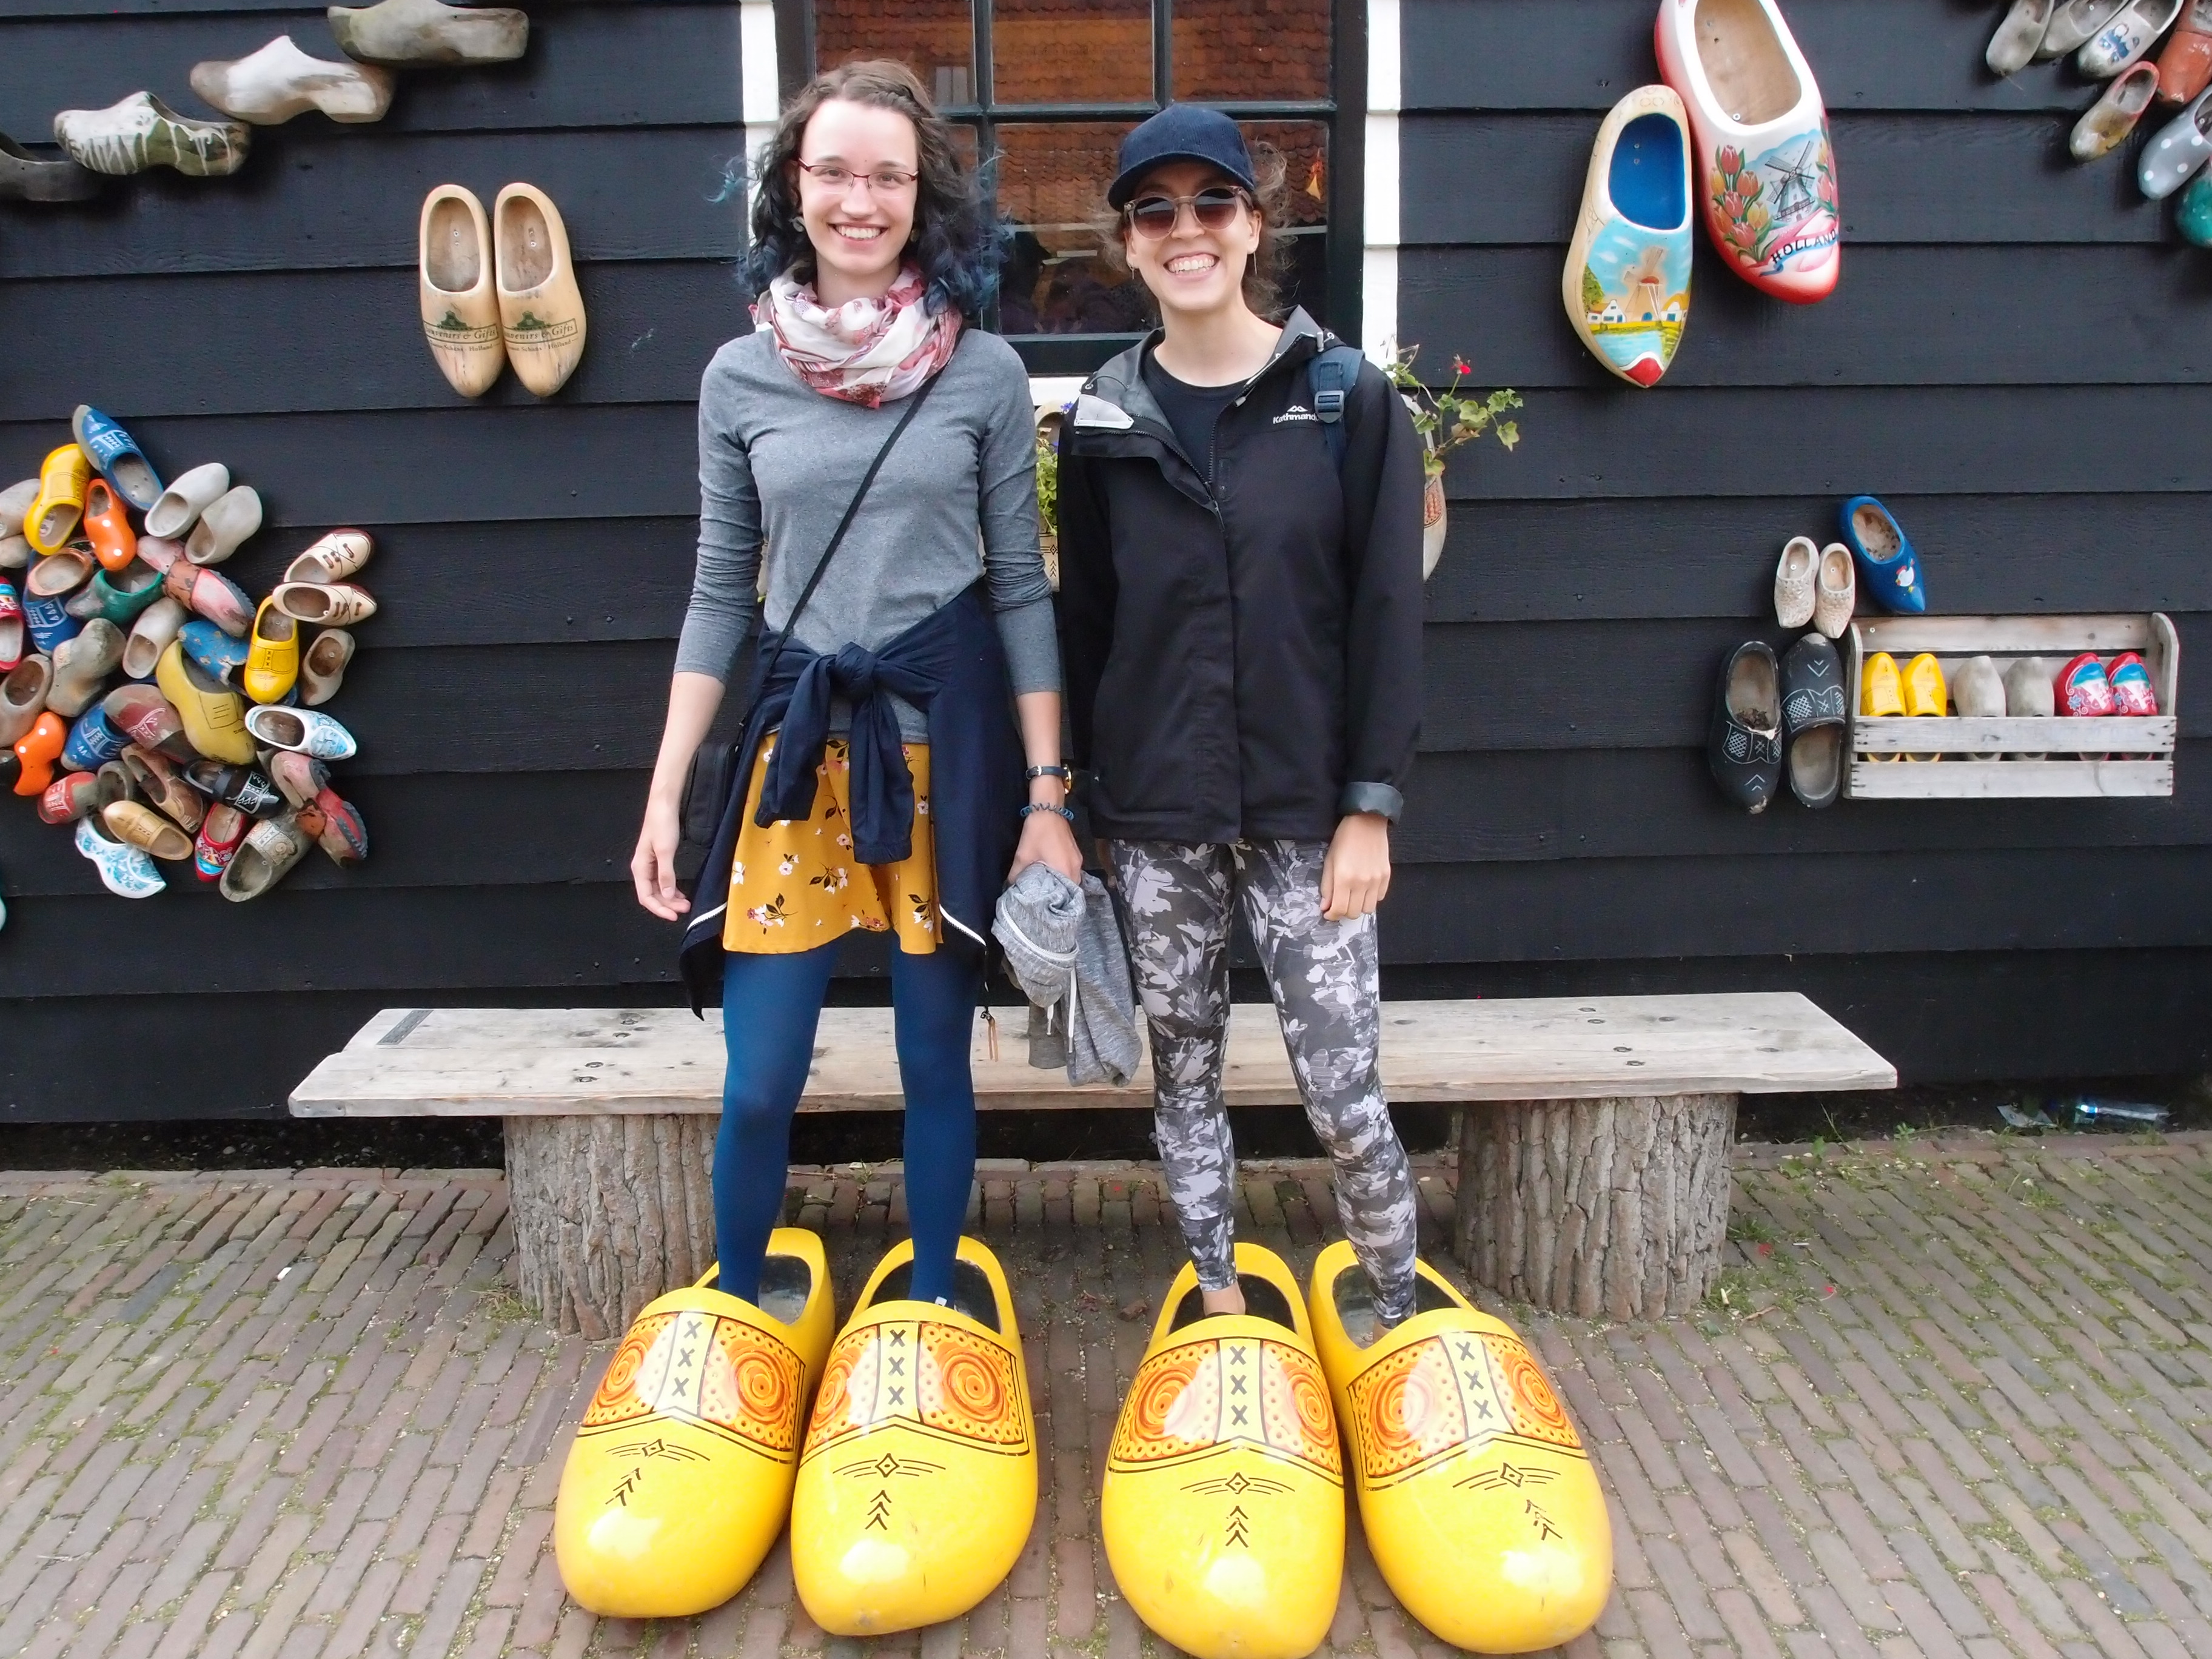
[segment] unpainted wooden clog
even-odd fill
[[[1954,714],[1960,718],[2002,718],[2006,711],[2006,696],[2002,680],[1992,659],[1985,654],[1972,658],[1950,676],[1948,691]],[[1972,751],[1967,757],[1978,761],[2002,760],[2003,751]]]
[[[2042,41],[2057,5],[2057,0],[2014,0],[1985,50],[1985,62],[1992,72],[2008,77],[2029,64]]]
[[[148,538],[180,538],[185,536],[204,510],[229,489],[231,482],[228,469],[220,462],[210,462],[192,468],[173,479],[146,511],[143,532]]]
[[[1297,1659],[1320,1645],[1338,1606],[1344,1554],[1343,1468],[1337,1426],[1302,1293],[1286,1263],[1265,1247],[1238,1242],[1234,1257],[1248,1311],[1237,1316],[1205,1316],[1194,1269],[1187,1262],[1169,1288],[1111,1439],[1099,1511],[1102,1539],[1121,1592],[1148,1627],[1197,1659]]]
[[[1854,613],[1856,596],[1855,565],[1848,548],[1832,542],[1820,550],[1813,623],[1819,632],[1832,640],[1840,638]]]
[[[1785,301],[1808,304],[1827,297],[1840,275],[1840,219],[1836,172],[1824,106],[1812,72],[1773,0],[1662,0],[1654,33],[1662,78],[1682,97],[1695,144],[1693,169],[1708,231],[1726,266],[1750,284]]]
[[[441,373],[463,397],[479,397],[495,382],[506,361],[489,222],[479,199],[464,186],[450,184],[437,185],[424,199],[418,231],[418,284],[421,316],[426,337]]]
[[[363,8],[329,7],[326,15],[329,27],[341,49],[356,61],[392,67],[417,68],[511,61],[524,55],[530,29],[527,14],[516,9],[445,5],[439,0],[380,0]]]
[[[1579,216],[1563,270],[1563,300],[1571,325],[1597,360],[1611,372],[1638,387],[1656,385],[1671,363],[1688,318],[1693,234],[1690,134],[1681,100],[1669,87],[1656,85],[1639,88],[1618,102],[1603,121],[1593,146]]]
[[[1820,556],[1812,539],[1799,535],[1788,540],[1780,556],[1774,580],[1773,600],[1778,623],[1785,629],[1799,629],[1813,620],[1815,605],[1815,583]]]
[[[1383,1577],[1409,1613],[1442,1641],[1483,1654],[1528,1653],[1567,1644],[1593,1626],[1611,1590],[1613,1544],[1603,1492],[1565,1407],[1524,1340],[1504,1322],[1476,1309],[1442,1277],[1420,1262],[1415,1315],[1363,1346],[1352,1336],[1370,1292],[1348,1242],[1327,1246],[1315,1266],[1308,1307],[1370,1547]]]
[[[227,561],[241,544],[259,530],[264,516],[263,502],[257,491],[248,485],[234,485],[204,508],[185,539],[185,557],[194,565],[210,567]]]
[[[498,301],[506,357],[526,387],[540,398],[553,396],[573,374],[586,343],[587,321],[576,279],[568,238],[559,210],[541,190],[516,182],[500,191],[491,216]]]
[[[314,637],[301,657],[298,683],[303,706],[316,708],[333,698],[342,686],[344,672],[356,646],[352,634],[343,629],[325,629]]]
[[[394,93],[395,77],[386,69],[355,61],[321,60],[304,52],[288,34],[277,37],[253,52],[239,59],[204,61],[192,67],[189,79],[195,94],[223,113],[258,125],[278,125],[311,110],[319,111],[335,122],[354,124],[379,121],[386,112]]]
[[[313,840],[301,829],[295,815],[288,811],[275,817],[260,820],[250,828],[219,879],[219,890],[226,900],[246,902],[267,892],[304,856]]]
[[[2062,0],[2055,8],[2035,53],[2037,61],[2049,61],[2081,48],[2120,11],[2128,0]]]
[[[921,1627],[960,1616],[982,1601],[1010,1572],[1032,1529],[1038,1489],[1036,1437],[1012,1299],[997,1258],[976,1239],[957,1241],[955,1306],[905,1299],[913,1263],[910,1240],[892,1247],[868,1279],[851,1318],[831,1350],[810,1420],[792,1501],[792,1562],[799,1597],[814,1620],[832,1635],[871,1636]]]
[[[822,1241],[811,1231],[781,1227],[770,1234],[758,1305],[713,1289],[716,1273],[651,1302],[629,1330],[585,1413],[562,1474],[555,1516],[556,1560],[571,1597],[601,1617],[681,1618],[712,1609],[744,1589],[781,1534],[789,1508],[807,1413],[835,1333],[832,1293]],[[327,838],[329,812],[317,810]]]
[[[292,560],[280,580],[285,582],[337,583],[348,579],[367,564],[374,550],[374,542],[366,532],[349,528],[331,531]]]

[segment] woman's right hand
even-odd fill
[[[680,838],[679,812],[676,803],[655,799],[649,800],[630,866],[639,902],[650,912],[665,920],[678,920],[691,907],[677,884],[676,857]]]
[[[645,816],[630,866],[638,902],[652,914],[665,920],[679,920],[691,905],[677,884],[676,856],[681,836],[681,803],[691,761],[711,726],[724,690],[720,680],[696,672],[678,672],[672,678],[668,715],[648,791]]]

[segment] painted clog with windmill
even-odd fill
[[[1662,0],[1654,32],[1662,77],[1683,98],[1693,136],[1698,191],[1709,234],[1729,270],[1760,290],[1796,303],[1817,302],[1833,290],[1840,272],[1840,219],[1835,167],[1822,98],[1810,69],[1772,0]]]
[[[1569,320],[1594,356],[1611,372],[1641,387],[1656,384],[1671,363],[1687,319],[1692,250],[1691,139],[1680,98],[1668,86],[1639,88],[1620,100],[1604,120],[1594,145],[1577,228],[1565,265],[1561,290]]]

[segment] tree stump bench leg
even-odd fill
[[[1507,1297],[1556,1313],[1634,1320],[1687,1314],[1711,1291],[1722,1267],[1730,1200],[1730,1157],[1738,1097],[1723,1093],[1495,1103],[1468,1106],[1463,1112],[1454,1234],[1458,1256],[1474,1279]]]
[[[650,1300],[702,1277],[716,1257],[710,1164],[719,1117],[697,1114],[507,1116],[502,1122],[519,1293],[557,1330],[604,1340],[623,1333]]]

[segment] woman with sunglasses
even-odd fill
[[[1231,905],[1241,906],[1268,982],[1310,1120],[1333,1162],[1338,1210],[1370,1286],[1377,1329],[1408,1316],[1415,1302],[1415,1194],[1408,1163],[1385,1105],[1377,1070],[1379,988],[1375,911],[1390,884],[1389,834],[1414,751],[1420,705],[1422,470],[1418,435],[1381,370],[1364,363],[1344,395],[1340,463],[1325,432],[1314,360],[1337,343],[1299,309],[1273,322],[1280,165],[1272,160],[1265,185],[1236,124],[1218,112],[1171,105],[1125,138],[1107,202],[1119,213],[1112,243],[1157,307],[1161,327],[1087,380],[1066,428],[1060,472],[1060,617],[1073,740],[1091,823],[1121,896],[1153,1049],[1157,1139],[1207,1314],[1244,1310],[1231,1242],[1235,1157],[1220,1086],[1230,1005],[1227,962]]]
[[[971,326],[995,285],[996,249],[951,132],[904,64],[852,63],[817,77],[790,104],[762,159],[745,276],[757,293],[755,331],[723,346],[705,374],[698,410],[702,504],[696,576],[678,651],[670,705],[632,869],[639,902],[662,918],[689,917],[684,957],[696,1004],[720,974],[729,1066],[713,1172],[721,1289],[755,1300],[764,1251],[782,1209],[789,1134],[842,938],[855,928],[888,934],[905,1116],[906,1196],[915,1240],[912,1297],[948,1299],[975,1157],[969,1037],[992,908],[1013,858],[1079,876],[1080,861],[1061,803],[1060,673],[1036,509],[1033,407],[1023,365],[1005,342]],[[684,781],[755,617],[763,595],[762,672],[719,847],[690,900],[678,890],[675,867]],[[850,520],[815,592],[805,592],[850,506]]]

